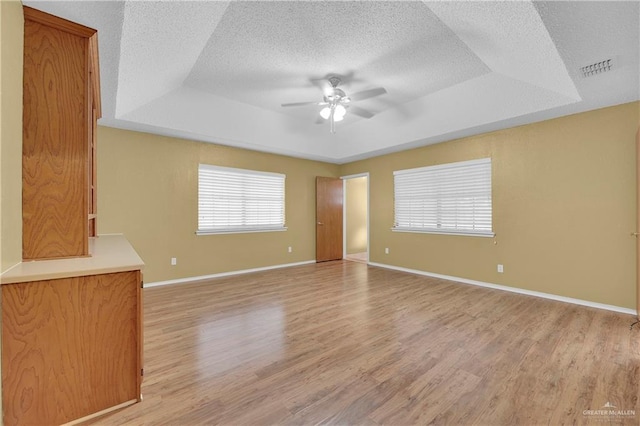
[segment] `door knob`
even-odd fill
[[[640,233],[636,232],[631,232],[632,233],[629,235],[634,236],[638,237],[636,236],[640,235]]]
[[[317,225],[323,225],[323,223],[321,222],[317,222]]]

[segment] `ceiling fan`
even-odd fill
[[[330,124],[330,132],[335,134],[335,123],[344,119],[347,109],[352,113],[361,117],[369,119],[375,115],[371,112],[351,104],[352,102],[372,98],[387,93],[386,89],[380,87],[366,90],[347,95],[343,90],[337,87],[343,82],[339,76],[331,76],[327,78],[329,85],[324,91],[323,101],[300,102],[294,103],[287,103],[280,105],[283,107],[290,107],[310,105],[316,105],[325,107],[320,110],[320,117],[325,120],[328,120]]]

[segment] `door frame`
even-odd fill
[[[351,179],[365,177],[367,178],[367,213],[366,217],[367,237],[367,265],[370,261],[370,175],[368,171],[361,173],[343,176],[339,177],[343,182],[343,259],[345,259],[347,255],[347,211],[346,213],[347,205],[347,199],[346,180]]]

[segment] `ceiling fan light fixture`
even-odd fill
[[[329,121],[330,127],[330,133],[335,133],[335,123],[343,120],[346,114],[348,108],[353,101],[359,101],[375,97],[387,93],[386,89],[379,87],[354,93],[349,96],[342,89],[337,87],[342,83],[340,77],[334,75],[326,77],[330,86],[324,85],[323,92],[323,102],[304,102],[288,103],[282,104],[283,107],[302,106],[314,104],[322,107],[319,113],[322,119]],[[374,114],[361,108],[353,107],[352,114],[366,118],[371,118]]]
[[[342,105],[338,104],[338,105],[333,106],[333,120],[337,122],[343,120],[346,113],[346,108]],[[321,117],[326,120],[330,118],[331,114],[331,105],[323,108],[320,112]]]

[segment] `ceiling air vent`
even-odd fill
[[[609,59],[604,60],[597,62],[581,67],[580,71],[583,77],[585,78],[611,71],[614,67],[615,63],[614,57]]]

